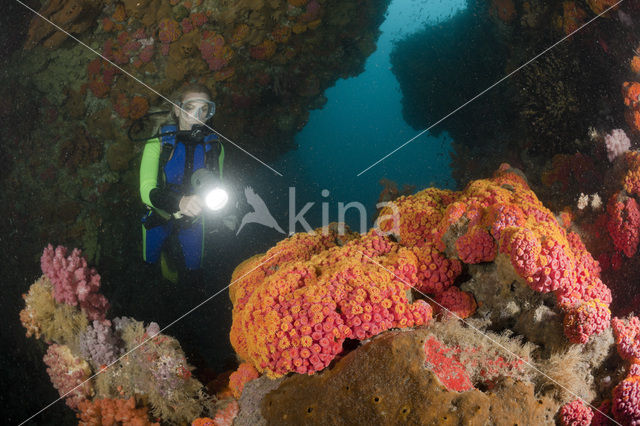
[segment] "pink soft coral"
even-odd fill
[[[93,268],[89,268],[79,249],[74,249],[71,254],[67,257],[67,248],[59,246],[54,250],[51,244],[44,249],[41,259],[41,267],[43,272],[53,285],[53,294],[56,302],[80,307],[90,320],[104,320],[109,304],[105,297],[98,293],[100,286],[100,277]]]
[[[66,345],[51,344],[44,356],[43,360],[47,366],[47,371],[54,386],[58,391],[61,397],[65,396],[67,405],[73,409],[77,408],[79,402],[84,401],[94,393],[91,384],[88,380],[91,374],[91,369],[87,362],[74,356]]]

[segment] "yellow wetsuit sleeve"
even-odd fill
[[[143,202],[150,207],[154,207],[150,199],[151,190],[158,187],[158,171],[160,160],[160,156],[162,149],[159,138],[155,138],[147,141],[145,145],[142,157],[140,171],[140,195]]]

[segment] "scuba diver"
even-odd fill
[[[223,174],[224,148],[218,137],[206,124],[215,115],[215,104],[207,87],[200,84],[189,84],[175,96],[171,115],[177,124],[167,124],[161,127],[160,133],[146,140],[140,168],[140,196],[147,209],[143,219],[143,260],[153,265],[160,260],[162,275],[175,284],[178,280],[178,270],[190,281],[198,281],[202,279],[201,269],[204,255],[205,223],[205,209],[218,210],[219,218],[228,200],[228,195],[221,187]],[[223,223],[230,228],[234,227],[235,217],[229,215]]]

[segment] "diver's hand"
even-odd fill
[[[199,197],[196,195],[189,196],[184,196],[180,199],[179,204],[179,213],[186,216],[193,217],[200,215],[202,211],[202,204]]]

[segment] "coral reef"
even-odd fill
[[[108,422],[133,416],[142,423],[199,421],[226,424],[369,422],[455,423],[459,422],[606,423],[609,415],[622,424],[639,423],[638,318],[624,315],[638,306],[640,153],[630,150],[640,136],[638,5],[631,1],[594,20],[615,1],[470,0],[466,9],[396,43],[392,65],[404,94],[405,120],[420,131],[437,122],[434,135],[446,131],[454,138],[453,172],[464,191],[428,189],[412,196],[387,182],[383,196],[397,207],[379,211],[379,229],[360,236],[335,226],[289,238],[237,268],[230,294],[234,304],[231,338],[244,364],[229,380],[233,395],[221,393],[222,402],[206,395],[176,340],[133,319],[106,320],[107,301],[98,293],[100,278],[79,255],[47,248],[43,254],[45,275],[30,287],[20,318],[28,335],[53,343],[46,361],[60,393],[89,373],[102,372],[80,393],[70,393],[66,403],[80,410],[83,423]],[[2,202],[6,248],[30,254],[53,240],[84,247],[87,258],[118,271],[117,253],[136,248],[125,237],[130,229],[118,212],[133,211],[137,196],[133,160],[141,148],[126,141],[126,127],[162,105],[162,98],[131,80],[127,72],[167,96],[188,81],[210,85],[219,108],[214,127],[257,154],[275,156],[293,147],[293,135],[305,125],[310,108],[324,103],[323,91],[341,77],[356,75],[373,49],[388,1],[316,0],[123,1],[49,0],[39,12],[105,55],[127,73],[91,56],[44,20],[33,18],[22,52],[7,58],[0,104],[6,137],[0,155],[7,165]],[[529,182],[505,166],[494,178],[471,181],[505,160],[526,171]],[[474,327],[509,349],[510,355],[468,333]],[[574,34],[539,58],[535,56],[569,34]],[[140,345],[139,349],[116,362],[122,353]],[[454,327],[463,318],[466,332]],[[27,75],[29,83],[12,84]]]
[[[88,419],[111,415],[123,408],[142,419],[173,423],[218,424],[332,424],[338,422],[384,424],[400,421],[404,423],[524,422],[534,424],[601,422],[612,416],[621,423],[637,421],[639,320],[634,316],[610,319],[611,292],[600,279],[600,268],[577,233],[565,230],[529,187],[523,174],[504,163],[492,178],[472,181],[460,192],[432,188],[398,198],[381,210],[375,228],[362,235],[349,231],[344,224],[334,224],[282,240],[265,253],[247,259],[234,270],[229,295],[234,307],[230,338],[243,364],[228,376],[229,390],[217,393],[217,399],[207,395],[176,340],[159,332],[161,327],[127,318],[97,321],[70,337],[65,358],[78,365],[69,378],[52,367],[52,380],[60,390],[94,371],[99,372],[88,388],[67,400]],[[66,250],[49,246],[43,254],[42,269],[55,271],[72,270],[85,284],[97,275],[75,251],[68,258]],[[34,304],[20,315],[29,334],[45,334]],[[55,308],[54,287],[45,275],[25,299],[45,293]],[[86,318],[90,313],[69,305]]]
[[[512,422],[576,424],[613,415],[621,419],[635,415],[628,407],[636,389],[620,370],[625,360],[635,360],[637,319],[610,321],[611,292],[600,279],[600,268],[576,233],[565,230],[530,190],[522,173],[504,164],[492,178],[470,182],[464,190],[456,192],[430,188],[409,196],[402,196],[380,212],[377,228],[362,236],[335,225],[285,239],[264,254],[248,259],[236,268],[229,293],[235,308],[231,338],[238,355],[265,375],[246,384],[242,393],[236,424],[330,424],[337,421],[382,424],[397,421],[422,424],[433,422],[497,422],[493,416],[515,416]],[[353,274],[361,269],[359,286],[371,280],[384,289],[389,281],[398,280],[411,308],[426,298],[437,318],[423,322],[385,324],[364,334],[351,333],[347,340],[337,333],[327,342],[313,332],[327,329],[340,318],[349,329],[354,328],[353,307],[340,301],[354,291],[364,312],[380,313],[370,289],[360,295],[356,286],[336,293],[332,277],[341,277],[341,283],[353,286]],[[298,320],[300,312],[323,313],[315,321],[340,313],[329,325],[312,328],[309,345],[320,339],[319,353],[328,357],[329,365],[312,363],[313,368],[297,369],[297,357],[306,359],[304,322]],[[326,298],[324,308],[298,302],[298,298]],[[300,373],[282,377],[278,383],[271,379],[289,371]],[[610,398],[620,409],[609,408],[602,402]],[[630,367],[631,377],[640,369]],[[404,301],[401,294],[391,300]],[[258,308],[250,305],[265,300]]]
[[[106,299],[98,293],[100,277],[93,268],[89,267],[77,248],[67,257],[67,250],[60,245],[56,250],[50,244],[42,254],[41,267],[45,274],[31,286],[28,294],[24,296],[26,306],[19,316],[29,336],[57,342],[49,345],[44,361],[52,382],[71,408],[77,410],[81,424],[89,424],[132,421],[149,424],[147,409],[159,421],[174,423],[187,423],[201,415],[214,413],[214,398],[207,395],[202,384],[192,376],[192,370],[177,340],[161,333],[158,324],[152,323],[145,327],[143,323],[130,318],[106,319]]]
[[[156,1],[92,3],[84,0],[63,1],[55,0],[43,6],[42,14],[72,33],[93,38],[106,58],[168,97],[187,80],[207,83],[217,95],[216,101],[221,111],[232,109],[238,98],[248,99],[251,105],[267,102],[272,112],[297,124],[284,132],[275,125],[279,120],[260,120],[263,129],[250,129],[250,117],[265,114],[256,108],[246,114],[224,114],[231,137],[252,143],[252,136],[257,130],[276,142],[288,139],[277,148],[281,152],[289,149],[295,129],[304,125],[309,98],[316,98],[338,78],[361,72],[364,60],[371,53],[388,1],[374,0],[355,6],[356,2],[312,1],[293,5],[284,0],[265,2],[241,1],[201,2],[197,3],[178,1],[176,5]],[[110,96],[113,109],[118,110],[118,96],[132,94],[118,87],[118,79],[130,78],[98,58],[88,66],[85,86],[98,98]],[[43,19],[34,19],[24,48],[32,48],[40,44],[57,48],[66,37]],[[159,96],[137,86],[135,90],[151,104],[159,104]],[[143,108],[131,116],[120,114],[125,120],[142,116]],[[364,40],[354,45],[346,40],[357,36]],[[288,79],[288,87],[276,86],[275,82]],[[89,96],[81,101],[91,104]],[[253,151],[264,147],[254,146]]]
[[[378,219],[380,228],[361,236],[344,232],[344,227],[333,225],[308,234],[298,234],[281,242],[263,255],[256,256],[239,265],[234,274],[230,294],[234,307],[231,341],[241,359],[249,362],[260,372],[276,377],[291,371],[310,374],[323,369],[344,350],[345,338],[364,340],[391,328],[413,327],[428,323],[433,306],[437,312],[464,318],[472,316],[480,304],[480,315],[494,317],[494,326],[516,320],[528,339],[543,335],[540,329],[558,331],[561,323],[566,337],[573,343],[584,343],[609,327],[611,294],[599,277],[600,269],[576,234],[566,232],[557,222],[553,214],[540,203],[519,172],[504,164],[494,178],[470,183],[464,191],[456,192],[428,189],[411,196],[402,196],[381,211]],[[461,274],[464,265],[474,276],[459,288],[453,284]],[[430,305],[412,298],[419,295],[428,298]],[[483,279],[479,279],[487,268],[495,268]],[[379,232],[390,232],[396,237],[392,240]],[[549,323],[541,320],[541,316],[554,319]],[[555,343],[560,345],[563,339],[556,335]]]

